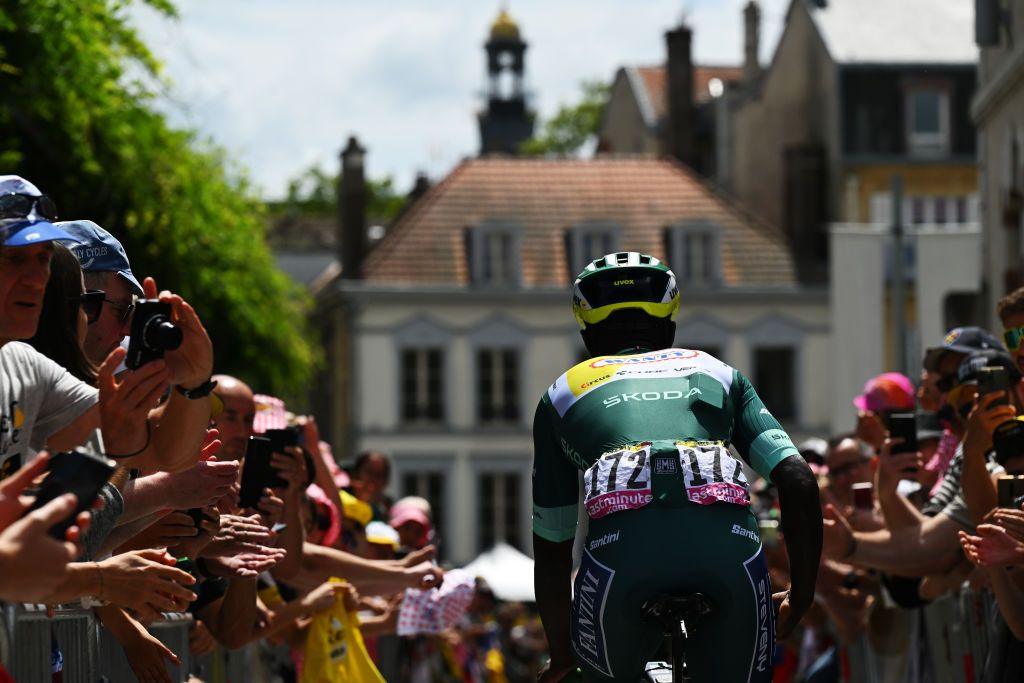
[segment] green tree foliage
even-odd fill
[[[544,123],[540,134],[524,142],[521,147],[522,153],[532,155],[554,154],[559,155],[569,155],[577,152],[597,133],[603,109],[608,99],[610,88],[606,83],[595,81],[586,81],[581,84],[582,94],[580,101],[575,104],[561,106],[554,117]]]
[[[161,82],[158,63],[129,21],[130,0],[2,0],[0,14],[0,173],[16,173],[30,179],[56,200],[62,219],[90,218],[111,231],[123,241],[137,275],[153,275],[160,287],[175,290],[196,306],[214,341],[218,371],[240,375],[265,392],[287,393],[301,389],[310,379],[316,355],[305,324],[306,296],[275,267],[264,242],[265,220],[263,205],[237,168],[232,167],[222,151],[191,131],[172,128],[153,105]],[[166,0],[141,0],[170,19],[176,16],[173,4]]]
[[[339,176],[327,173],[317,165],[308,169],[289,182],[287,196],[284,202],[273,207],[296,212],[326,215],[334,213],[337,209],[336,192]],[[371,179],[367,181],[368,190],[367,215],[370,220],[389,222],[400,212],[406,202],[406,197],[395,190],[392,177],[388,176],[381,179]]]

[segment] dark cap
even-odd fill
[[[963,360],[958,368],[956,375],[956,385],[977,383],[981,368],[990,367],[1002,367],[1006,368],[1011,383],[1019,382],[1021,378],[1021,373],[1011,355],[1003,349],[990,349],[972,353]]]
[[[978,327],[960,327],[949,330],[941,346],[927,348],[923,363],[925,369],[932,372],[936,372],[943,357],[948,353],[968,354],[989,349],[1004,349],[1003,343],[985,329]]]

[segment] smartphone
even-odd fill
[[[49,464],[49,473],[43,481],[33,502],[26,513],[41,507],[58,497],[67,493],[74,493],[77,497],[76,509],[68,517],[52,526],[48,533],[57,540],[64,541],[68,528],[75,524],[75,520],[81,512],[90,510],[101,489],[109,480],[117,467],[114,461],[85,452],[75,451],[54,454]]]
[[[852,489],[854,504],[855,508],[862,510],[871,510],[874,508],[873,491],[873,485],[870,481],[852,484]]]
[[[206,520],[212,520],[209,516],[205,514],[203,508],[191,508],[185,511],[185,512],[192,520],[196,528],[199,529],[202,522]]]
[[[244,508],[255,508],[260,500],[264,488],[273,488],[286,487],[287,483],[270,464],[272,454],[274,450],[271,440],[260,436],[250,436],[243,462],[239,501],[240,506]]]
[[[1017,507],[1015,504],[1017,498],[1024,496],[1024,476],[1020,475],[1005,475],[998,478],[997,483],[998,507],[1013,509]]]
[[[1009,374],[1006,368],[1001,366],[991,366],[978,369],[978,391],[979,397],[987,395],[994,392],[1001,391],[1008,392],[1010,385]],[[1009,405],[1009,395],[1008,394],[1002,398],[991,404],[992,406],[1005,405]]]
[[[302,449],[305,459],[307,478],[307,485],[314,482],[315,472],[312,456],[305,448],[304,429],[298,425],[294,425],[281,429],[267,429],[262,436],[271,440],[273,452],[283,453],[286,447],[297,447]]]
[[[917,432],[917,417],[915,413],[906,412],[889,414],[888,425],[890,437],[894,439],[902,439],[900,443],[894,445],[892,449],[893,454],[918,451]]]
[[[276,452],[282,452],[285,447],[304,447],[304,433],[301,426],[294,425],[281,429],[268,429],[261,436],[271,440]]]

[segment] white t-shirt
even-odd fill
[[[0,479],[6,477],[31,460],[51,436],[67,426],[98,402],[98,393],[96,389],[74,377],[68,371],[27,344],[19,342],[10,342],[0,347]]]

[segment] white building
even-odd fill
[[[349,454],[373,447],[393,457],[392,494],[421,494],[432,501],[448,559],[465,562],[500,539],[529,552],[531,424],[537,400],[557,376],[583,358],[583,346],[571,313],[570,281],[589,260],[613,251],[638,250],[663,258],[677,273],[683,297],[676,345],[709,351],[748,374],[772,411],[797,434],[823,432],[829,421],[829,387],[822,374],[831,362],[827,291],[797,286],[790,254],[778,232],[726,202],[685,167],[668,160],[641,157],[585,160],[482,158],[464,161],[405,212],[361,264],[360,277],[336,280],[318,293],[324,325],[330,336],[328,366],[333,369],[330,430],[339,456],[344,435]]]

